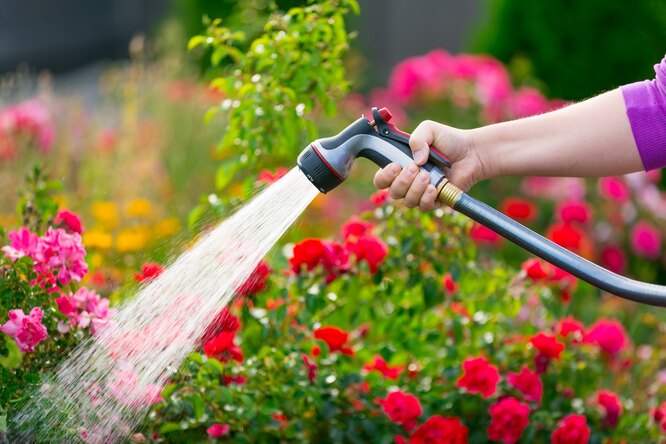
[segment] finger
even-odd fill
[[[411,135],[409,141],[410,147],[412,150],[415,162],[419,165],[423,165],[427,160],[429,152],[429,147],[435,143],[437,137],[436,135],[437,123],[432,121],[427,120],[420,123]]]
[[[418,166],[414,163],[410,163],[407,167],[404,168],[390,186],[389,191],[390,196],[394,199],[400,199],[405,196],[407,191],[411,185],[419,170]]]
[[[405,205],[410,208],[413,208],[419,205],[421,198],[429,183],[429,175],[426,171],[421,171],[416,177],[412,183],[405,196],[404,201]]]
[[[434,209],[439,207],[438,202],[435,200],[437,196],[437,192],[436,188],[432,185],[428,185],[420,200],[419,206],[422,211],[430,211]]]
[[[389,187],[393,182],[401,171],[401,167],[395,163],[391,163],[384,168],[377,171],[374,178],[374,186],[378,189],[385,189]]]

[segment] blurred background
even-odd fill
[[[248,42],[259,36],[273,9],[285,10],[306,3],[298,0],[65,0],[4,0],[0,23],[0,190],[14,190],[34,163],[45,164],[50,175],[63,183],[62,204],[81,213],[88,227],[85,244],[95,251],[92,266],[110,263],[133,267],[143,259],[171,251],[167,241],[202,216],[202,206],[227,207],[248,197],[247,189],[269,182],[277,167],[290,168],[305,138],[239,170],[240,149],[222,145],[226,123],[224,111],[204,124],[208,109],[224,107],[225,94],[208,83],[231,65],[210,66],[211,48],[187,49],[189,38],[207,31],[201,17],[222,18],[224,26],[244,32]],[[409,130],[425,117],[467,128],[548,111],[626,83],[654,77],[653,67],[666,52],[666,0],[644,0],[634,3],[618,0],[559,1],[505,0],[360,0],[360,14],[346,17],[348,31],[352,33],[351,49],[341,62],[352,91],[334,104],[337,114],[316,109],[306,117],[321,135],[336,131],[373,104],[390,105],[397,124]],[[485,201],[510,213],[509,197],[536,209],[522,221],[556,239],[562,202],[586,200],[592,213],[582,232],[566,223],[564,238],[557,241],[611,268],[654,281],[666,282],[666,257],[661,243],[666,219],[663,179],[654,173],[647,178],[631,178],[608,184],[591,181],[550,182],[503,180],[479,185],[472,191]],[[369,205],[367,198],[374,191],[365,174],[354,174],[346,187],[316,200],[303,228],[310,234],[326,234]],[[0,224],[13,227],[18,222],[12,214],[19,195],[0,192]],[[499,249],[509,262],[518,265],[525,256],[508,245]],[[263,119],[281,121],[280,112]],[[357,166],[372,175],[372,165]],[[630,199],[609,191],[625,190]]]
[[[362,86],[366,88],[386,80],[392,67],[401,59],[437,48],[443,48],[455,53],[467,50],[491,54],[511,66],[522,75],[533,75],[548,85],[548,91],[553,97],[580,99],[621,84],[649,77],[652,65],[663,55],[663,43],[666,39],[666,3],[662,0],[646,0],[632,4],[616,0],[537,2],[525,0],[419,0],[408,2],[397,0],[360,0],[361,13],[351,26],[359,32],[354,46],[364,58],[365,68]],[[100,0],[93,2],[82,0],[63,0],[56,3],[43,0],[5,0],[0,18],[0,72],[11,72],[22,66],[64,74],[101,62],[127,59],[130,39],[136,34],[158,37],[166,21],[177,22],[187,36],[202,32],[202,15],[222,17],[231,25],[255,26],[268,7],[268,0],[235,1],[231,0]],[[276,3],[282,8],[304,3],[296,0],[281,0]]]

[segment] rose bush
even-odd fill
[[[652,347],[665,339],[655,324],[651,343],[633,342],[623,324],[612,317],[613,313],[599,308],[583,313],[587,322],[577,320],[577,311],[560,311],[560,288],[544,278],[555,271],[530,259],[522,269],[512,270],[500,261],[477,263],[477,246],[468,236],[472,225],[462,217],[441,209],[429,216],[386,203],[340,227],[340,236],[332,239],[308,238],[291,244],[273,259],[264,289],[238,300],[217,322],[218,333],[202,346],[202,352],[192,354],[163,393],[163,400],[155,405],[142,435],[149,439],[172,442],[212,439],[233,442],[313,441],[324,442],[558,442],[653,442],[663,439],[661,410],[657,408],[665,395],[662,383],[655,381],[654,372],[664,364],[664,357]],[[596,291],[565,276],[585,294]],[[373,242],[358,243],[365,237]]]

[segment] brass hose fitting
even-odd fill
[[[452,208],[458,201],[462,197],[463,191],[449,181],[448,179],[444,178],[437,186],[437,200]]]

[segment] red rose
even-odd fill
[[[558,428],[554,430],[551,436],[552,444],[587,444],[590,437],[590,429],[584,415],[570,414],[558,422]]]
[[[577,222],[581,224],[585,224],[591,219],[591,209],[585,202],[579,201],[566,201],[558,204],[557,212],[561,221],[566,224],[573,222]]]
[[[386,257],[388,253],[388,248],[381,240],[374,236],[366,234],[360,236],[355,242],[347,243],[347,249],[356,256],[358,262],[365,261],[368,265],[371,273],[375,273],[380,265]]]
[[[536,217],[537,209],[533,203],[528,200],[519,198],[511,197],[513,198],[508,198],[501,204],[502,212],[511,218],[521,222],[527,222],[532,220]]]
[[[363,366],[366,371],[376,371],[380,373],[387,379],[393,380],[397,380],[400,374],[404,369],[406,367],[397,365],[393,366],[388,365],[386,361],[380,356],[375,356],[373,361]]]
[[[655,422],[660,425],[662,431],[666,432],[666,402],[662,402],[652,413],[652,415]]]
[[[315,267],[321,263],[326,254],[326,250],[322,240],[313,238],[308,238],[294,245],[293,251],[293,255],[289,260],[292,269],[295,273],[299,273],[304,264],[306,267],[307,271],[312,271]]]
[[[509,373],[507,380],[510,384],[521,392],[526,400],[538,403],[540,403],[543,395],[543,387],[542,382],[537,372],[531,371],[527,367],[523,367],[519,373]]]
[[[389,201],[390,195],[388,191],[389,190],[379,190],[372,195],[370,199],[372,203],[378,206],[379,206]]]
[[[462,365],[464,374],[460,377],[456,383],[456,387],[464,388],[470,393],[480,393],[484,398],[488,398],[494,394],[499,380],[499,372],[497,368],[489,363],[485,358],[481,357],[467,358]]]
[[[226,386],[233,384],[237,384],[239,385],[244,384],[248,381],[246,377],[240,375],[236,376],[229,376],[223,375],[222,378],[222,383],[225,387]]]
[[[488,228],[475,222],[470,230],[469,235],[475,243],[480,244],[498,244],[501,240],[500,236],[496,233]]]
[[[266,263],[262,261],[257,266],[252,273],[242,285],[236,290],[236,294],[242,296],[252,296],[264,290],[267,285],[267,280],[271,270]]]
[[[629,338],[622,324],[618,320],[600,319],[591,326],[584,338],[584,342],[596,344],[605,352],[611,355],[618,355],[625,347],[629,345]]]
[[[582,238],[582,233],[571,225],[566,223],[553,226],[549,229],[547,237],[554,242],[570,250],[577,250],[580,246]]]
[[[555,359],[559,359],[561,353],[565,348],[564,344],[558,342],[556,338],[552,335],[548,335],[543,333],[539,333],[530,339],[530,342],[538,352],[541,355],[545,357]]]
[[[210,324],[202,336],[201,343],[205,343],[223,331],[235,333],[240,327],[240,323],[237,317],[233,315],[227,307],[224,307],[218,314]]]
[[[270,184],[278,180],[287,174],[289,170],[283,167],[278,167],[275,172],[265,169],[260,172],[258,176],[258,181],[266,184]]]
[[[513,444],[519,440],[529,421],[530,408],[513,397],[508,397],[499,401],[490,407],[489,412],[491,417],[491,421],[487,431],[488,437],[492,440],[504,442],[506,444]]]
[[[597,391],[596,402],[605,410],[604,425],[611,427],[615,427],[618,423],[622,408],[618,395],[610,391],[604,390]]]
[[[140,273],[135,274],[134,277],[135,281],[142,283],[152,280],[157,277],[163,272],[164,268],[160,264],[153,262],[150,262],[142,264]]]
[[[301,356],[307,368],[308,372],[308,378],[310,382],[310,383],[314,384],[315,382],[316,372],[317,368],[316,364],[313,363],[306,354],[302,354]]]
[[[446,291],[449,295],[451,295],[455,294],[458,290],[458,285],[453,279],[451,273],[446,273],[443,278],[442,282]]]
[[[346,223],[341,227],[341,231],[342,237],[346,240],[352,239],[356,239],[365,234],[371,234],[374,228],[373,224],[365,221],[361,221],[358,217],[354,216],[351,220]]]
[[[544,280],[550,277],[550,264],[538,259],[532,258],[525,261],[521,266],[522,269],[530,279],[536,282]]]
[[[443,417],[438,415],[434,415],[421,425],[416,430],[409,439],[409,444],[429,444],[433,443],[450,444],[468,444],[468,428],[462,424],[459,418],[449,417]]]
[[[349,335],[348,333],[336,327],[330,326],[325,326],[314,330],[314,338],[323,340],[329,347],[330,352],[334,352],[339,351],[347,355],[353,355],[354,353],[347,343]]]
[[[384,411],[393,423],[400,424],[408,431],[412,429],[416,423],[416,419],[422,414],[422,409],[418,398],[412,394],[408,394],[398,390],[390,393],[386,398],[379,401]]]
[[[569,316],[560,320],[555,329],[557,334],[563,337],[566,337],[570,335],[573,335],[575,341],[577,342],[581,340],[585,333],[583,324],[571,316]]]
[[[64,209],[64,210],[59,211],[53,222],[57,225],[63,224],[70,232],[82,234],[83,230],[82,224],[78,215],[68,210]]]
[[[242,351],[238,346],[234,345],[235,333],[231,331],[223,331],[211,339],[204,345],[203,350],[206,356],[215,358],[225,362],[229,359],[232,359],[238,362],[243,362],[243,356]]]

